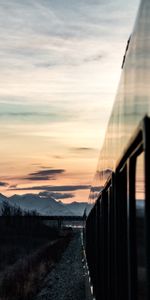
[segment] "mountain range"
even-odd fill
[[[35,211],[39,214],[41,215],[56,216],[81,216],[85,213],[84,212],[86,208],[86,214],[88,214],[91,209],[92,205],[85,202],[74,202],[67,204],[64,203],[60,201],[58,201],[51,196],[50,195],[46,196],[42,196],[38,194],[32,194],[16,195],[16,194],[10,197],[7,197],[2,194],[0,194],[0,213],[4,202],[8,202],[10,206],[20,207],[23,211]]]

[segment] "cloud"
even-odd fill
[[[92,200],[96,200],[98,197],[100,193],[103,189],[103,186],[92,186],[90,192],[89,198],[92,202]]]
[[[52,104],[42,104],[44,105],[39,104],[33,105],[32,103],[32,99],[30,98],[28,99],[28,103],[25,104],[21,101],[25,102],[27,100],[23,98],[25,97],[17,98],[19,97],[11,97],[7,96],[9,97],[3,97],[4,104],[2,101],[1,103],[1,97],[0,100],[0,121],[6,120],[13,121],[23,121],[35,123],[35,122],[42,123],[51,123],[68,122],[73,118],[75,113],[70,112],[69,108],[64,108],[64,104],[62,103]],[[12,99],[14,102],[11,104]],[[17,102],[18,100],[18,103],[14,103]]]
[[[53,155],[53,158],[58,159],[64,159],[64,157],[59,155]]]
[[[94,151],[95,153],[96,149],[95,148],[85,147],[73,147],[72,146],[71,151],[75,151],[76,153],[76,151],[81,152],[90,152],[88,151],[93,152]]]
[[[92,187],[89,185],[70,185],[56,186],[44,185],[42,186],[25,187],[24,187],[8,189],[9,190],[21,191],[34,190],[53,191],[56,192],[58,191],[63,192],[71,191],[82,190],[88,190]]]
[[[103,189],[103,186],[93,186],[92,185],[91,190],[92,193],[99,192]]]
[[[10,188],[17,188],[17,184],[13,184],[15,185],[10,185]]]
[[[5,175],[5,180],[7,177],[7,180],[11,180],[13,179],[18,180],[22,179],[21,180],[40,181],[45,181],[52,180],[56,180],[58,175],[60,175],[64,173],[65,171],[65,169],[47,169],[46,167],[42,166],[41,168],[45,169],[43,170],[41,170],[41,169],[35,172],[31,173],[28,174],[28,175],[21,177],[14,176],[12,177],[8,176],[6,177]],[[10,185],[10,188],[17,187],[17,185]],[[6,183],[1,182],[1,186],[5,184],[6,186]],[[38,164],[33,164],[36,165]],[[49,168],[51,168],[50,166]]]
[[[1,68],[9,68],[13,67],[20,70],[28,68],[33,69],[43,68],[44,69],[67,65],[78,65],[89,62],[101,60],[104,51],[100,42],[103,38],[108,39],[108,37],[115,39],[114,30],[126,22],[129,14],[125,14],[122,8],[124,6],[127,12],[127,3],[121,3],[114,1],[94,1],[83,1],[79,0],[73,1],[43,1],[39,0],[35,1],[24,1],[24,3],[14,0],[13,1],[7,0],[7,3],[1,3],[0,22],[1,45],[1,55],[2,57]],[[92,42],[85,46],[83,52],[80,44],[86,40]],[[95,38],[98,40],[97,47],[92,47]],[[123,30],[119,30],[118,33],[124,39]],[[136,0],[134,0],[132,5],[135,5]],[[22,28],[21,33],[17,28]],[[124,26],[127,32],[126,26]]]
[[[27,178],[27,180],[36,181],[51,180],[55,180],[57,176],[57,175],[62,174],[66,171],[63,169],[46,169],[44,170],[40,170],[36,172],[32,173],[30,173],[27,177],[23,178],[26,180]]]
[[[100,102],[109,103],[109,96],[112,100],[112,90],[108,83],[113,82],[109,76],[114,73],[113,65],[117,68],[118,55],[120,48],[118,41],[126,39],[124,31],[129,32],[128,23],[123,21],[128,18],[127,7],[129,0],[125,2],[119,0],[115,1],[97,0],[42,0],[29,0],[23,1],[13,0],[1,1],[0,18],[0,79],[1,85],[0,102],[8,102],[8,106],[4,107],[0,119],[9,118],[2,128],[4,132],[4,137],[9,138],[9,144],[5,138],[1,154],[7,145],[6,160],[10,157],[14,158],[13,165],[20,159],[26,164],[28,157],[34,156],[43,158],[50,148],[60,149],[74,138],[78,142],[84,140],[83,135],[89,141],[86,145],[91,141],[91,145],[95,145],[96,127],[92,127],[96,120],[106,119]],[[30,181],[32,186],[34,181],[40,181],[53,179],[62,173],[52,174],[39,174],[35,173],[25,176]],[[13,122],[19,119],[21,125],[26,120],[33,121],[32,127],[22,126],[13,127]],[[77,149],[77,156],[82,155],[86,152],[89,157],[92,150],[85,147]],[[57,104],[43,110],[42,106],[52,102]],[[17,103],[28,103],[28,107],[19,107]],[[119,14],[116,13],[115,5],[120,7]],[[68,113],[68,107],[72,102],[72,108]],[[41,127],[41,122],[46,122],[46,126]],[[102,70],[104,62],[106,66],[104,73]],[[96,108],[92,109],[93,103],[96,103]],[[67,99],[66,104],[59,103]],[[106,91],[111,96],[103,95]],[[55,141],[51,144],[50,136]],[[79,189],[78,185],[71,190]],[[36,104],[42,103],[41,108]],[[14,134],[19,136],[12,139]],[[46,189],[37,187],[35,188],[41,190]],[[135,0],[131,3],[135,7]],[[126,8],[124,12],[122,5]],[[122,24],[126,23],[123,29]],[[75,107],[78,107],[78,114]],[[70,123],[65,126],[68,120]],[[31,143],[32,134],[34,137]],[[82,124],[78,122],[82,119]],[[83,123],[87,126],[82,127]]]
[[[86,63],[90,62],[94,62],[95,61],[96,62],[104,58],[105,56],[105,54],[96,54],[92,56],[90,56],[85,58],[84,61]]]
[[[96,193],[91,193],[89,197],[89,198],[92,202],[93,200],[96,201],[98,199],[100,191]]]
[[[111,175],[113,171],[110,169],[103,169],[105,170],[98,171],[96,172],[96,176],[101,177],[102,176],[104,178],[108,178],[109,176],[110,175]]]
[[[41,168],[44,169],[52,169],[52,166],[43,166],[42,164]]]
[[[63,169],[45,169],[47,170],[42,170],[32,173],[28,174],[30,175],[33,176],[31,175],[40,176],[48,176],[46,175],[50,176],[48,175],[54,175],[63,173],[66,171]]]
[[[8,183],[4,182],[0,182],[0,186],[3,187],[5,187],[9,185]]]
[[[43,181],[51,180],[55,180],[55,178],[51,176],[31,176],[23,178],[26,180],[37,181],[42,181],[45,180]]]
[[[54,197],[56,199],[62,199],[73,198],[74,196],[74,194],[70,193],[58,193],[43,191],[45,192],[40,192],[39,195],[43,197],[49,197],[47,196],[52,197]]]
[[[98,149],[90,147],[71,147],[70,150],[69,156],[70,155],[73,157],[86,157],[87,159],[93,157],[91,156],[96,156]]]

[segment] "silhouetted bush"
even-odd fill
[[[71,234],[68,230],[68,236],[62,238],[57,227],[51,227],[44,223],[36,211],[22,211],[19,207],[11,206],[6,200],[2,207],[0,219],[0,300],[26,300],[32,299],[33,294],[37,291],[38,286],[41,279],[50,269],[53,265],[60,257],[70,238]]]
[[[18,206],[14,205],[13,206],[8,203],[8,201],[3,201],[1,211],[1,216],[6,216],[4,217],[13,216],[39,216],[39,215],[36,210],[32,210],[28,211],[22,209]]]

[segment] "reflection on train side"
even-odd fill
[[[93,286],[93,294],[96,300],[149,300],[150,298],[150,214],[150,154],[150,118],[145,117],[139,126],[119,161],[116,169],[110,177],[101,191],[96,202],[86,220],[86,254],[91,282]]]
[[[137,299],[140,300],[145,300],[146,298],[147,293],[146,288],[147,284],[146,267],[146,256],[145,235],[145,205],[145,188],[144,167],[144,155],[143,153],[137,158],[136,165],[136,216],[136,236],[137,256]]]
[[[108,125],[102,149],[101,149],[96,172],[89,197],[89,201],[95,204],[88,217],[86,223],[86,253],[95,300],[150,300],[150,0],[142,0],[137,18],[126,53],[123,65],[123,69],[118,90]]]
[[[150,117],[150,0],[142,0],[136,22],[127,47],[125,55],[125,60],[123,64],[123,69],[116,97],[110,118],[108,124],[103,145],[101,149],[96,172],[92,185],[101,188],[105,186],[105,184],[111,173],[115,171],[117,163],[130,139],[137,127],[140,121],[146,114]],[[95,202],[97,199],[97,193],[95,193],[95,189],[91,189],[89,197],[89,202]]]

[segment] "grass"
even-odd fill
[[[41,281],[60,258],[71,237],[69,233],[65,236],[61,238],[57,229],[48,227],[40,222],[36,219],[27,218],[21,217],[23,218],[0,219],[0,240],[1,244],[0,249],[0,300],[31,300],[38,290]]]

